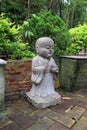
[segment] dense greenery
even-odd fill
[[[16,1],[12,0],[1,0],[1,12],[5,13],[6,17],[10,18],[12,22],[13,22],[17,23],[15,24],[20,23],[20,25],[27,16],[27,10],[26,5],[26,1],[22,0],[14,0]]]
[[[15,21],[15,23],[20,23],[22,24],[25,19],[31,16],[31,14],[37,14],[41,12],[42,10],[45,11],[51,10],[53,14],[55,14],[59,16],[63,21],[64,19],[64,21],[68,26],[70,28],[77,26],[80,23],[81,24],[85,22],[87,23],[87,0],[25,0],[27,1],[21,0],[14,0],[16,1],[10,0],[0,0],[0,11],[5,13],[6,15],[6,17],[8,17],[13,21]]]
[[[55,44],[55,56],[57,56],[61,54],[78,54],[81,49],[84,49],[86,53],[87,43],[87,24],[84,24],[84,22],[87,23],[87,1],[85,0],[54,0],[25,0],[27,1],[19,0],[14,0],[16,1],[10,0],[0,0],[0,14],[1,12],[0,19],[0,55],[4,56],[4,58],[9,59],[21,59],[29,57],[33,57],[35,55],[31,52],[35,52],[35,43],[38,38],[44,36],[50,37],[54,40]],[[67,28],[71,28],[68,32]],[[71,38],[70,36],[71,33]]]
[[[49,12],[42,12],[37,15],[33,15],[23,23],[21,31],[22,37],[24,42],[28,42],[30,46],[30,50],[32,51],[36,50],[34,49],[36,40],[40,37],[46,36],[50,37],[54,40],[55,44],[55,55],[65,54],[66,50],[66,49],[69,45],[70,39],[70,35],[67,29],[66,24],[56,15],[54,15],[50,12],[52,11],[47,11]]]
[[[84,49],[84,55],[86,55],[87,43],[87,24],[82,24],[84,25],[78,25],[80,26],[70,29],[69,31],[72,37],[72,42],[70,43],[72,43],[70,47],[68,49],[69,52],[74,54],[78,54],[81,49]]]
[[[29,51],[29,46],[26,44],[24,44],[20,41],[18,33],[20,28],[20,26],[13,25],[15,24],[11,22],[9,18],[4,18],[3,14],[1,14],[0,17],[0,55],[4,57],[4,59],[19,59],[33,57],[34,54],[33,53]]]

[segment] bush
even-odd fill
[[[15,24],[10,21],[11,20],[7,18],[6,19],[2,13],[0,16],[0,56],[5,59],[7,60],[8,59],[21,59],[33,57],[34,55],[33,53],[29,51],[29,46],[26,44],[21,43],[20,38],[18,33],[19,33],[20,26],[16,26]]]
[[[72,39],[71,40],[72,44],[71,45],[69,49],[68,47],[68,51],[74,54],[78,54],[81,49],[84,49],[86,54],[87,44],[87,24],[82,24],[84,25],[80,25],[77,27],[73,28],[68,31],[70,32]]]
[[[26,44],[22,43],[13,42],[15,43],[11,44],[9,44],[11,45],[7,47],[9,47],[11,51],[10,52],[11,55],[8,57],[13,60],[18,59],[24,59],[31,58],[35,56],[32,52],[29,51],[29,47],[27,43]]]
[[[37,15],[33,14],[30,18],[25,21],[24,22],[21,29],[21,36],[24,42],[28,42],[30,46],[30,50],[32,51],[36,50],[34,49],[35,47],[35,43],[37,39],[44,36],[49,37],[50,37],[54,40],[55,44],[55,55],[57,56],[61,54],[65,54],[66,52],[66,50],[69,45],[70,39],[70,35],[67,29],[66,25],[57,15],[53,15],[51,12],[51,11],[47,12],[42,12]]]

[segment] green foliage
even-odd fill
[[[9,18],[5,18],[3,13],[2,15],[1,13],[0,18],[0,36],[1,34],[0,38],[0,42],[1,44],[2,40],[8,40],[9,42],[12,41],[16,41],[17,39],[17,37],[18,31],[20,27],[19,26],[15,26],[14,23],[11,22]]]
[[[42,12],[37,15],[33,14],[30,18],[25,21],[24,22],[21,29],[21,36],[25,42],[29,42],[31,52],[32,51],[34,51],[35,45],[36,40],[40,37],[47,36],[45,37],[50,37],[54,40],[55,44],[55,55],[65,54],[66,50],[66,49],[69,45],[70,37],[70,35],[67,29],[66,24],[56,15],[54,15],[50,12],[52,11],[47,11],[49,12]]]
[[[82,23],[87,22],[87,14],[86,10],[87,6],[87,0],[70,0],[69,11],[70,12],[69,15],[70,15],[69,18],[69,25],[71,28],[79,25],[80,24],[84,24]]]
[[[20,27],[21,26],[15,26],[14,23],[11,22],[10,19],[4,17],[2,13],[0,16],[0,56],[4,57],[6,59],[21,59],[26,58],[30,57],[29,58],[34,56],[34,55],[33,53],[29,51],[29,46],[26,44],[21,43],[21,42],[18,35]]]
[[[11,21],[16,23],[16,24],[20,23],[21,24],[23,20],[27,17],[27,8],[26,7],[27,1],[21,0],[14,0],[16,1],[10,0],[2,0],[1,6],[2,10],[2,12],[4,12],[6,16],[7,17],[11,19]]]
[[[82,24],[84,25],[78,25],[80,26],[70,29],[69,31],[72,37],[72,43],[70,47],[69,49],[68,47],[68,51],[73,53],[74,54],[78,54],[81,49],[87,49],[87,24]]]
[[[6,17],[9,17],[11,20],[12,21],[18,24],[18,23],[22,24],[24,20],[32,14],[35,13],[33,14],[38,14],[39,12],[43,10],[44,11],[49,11],[47,10],[51,9],[52,13],[60,16],[62,19],[63,20],[67,23],[68,27],[71,28],[77,26],[79,24],[83,24],[81,23],[87,22],[87,10],[86,12],[87,6],[87,0],[13,0],[15,1],[11,0],[1,0],[0,9],[0,11],[5,13]],[[28,3],[29,1],[29,5]]]
[[[21,43],[14,42],[13,44],[9,44],[11,45],[7,47],[11,48],[9,50],[11,55],[8,57],[13,60],[18,59],[24,59],[31,58],[35,56],[35,54],[30,51],[29,50],[29,45],[26,43],[27,44]]]

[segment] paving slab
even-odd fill
[[[55,111],[61,114],[65,114],[66,110],[72,106],[73,107],[78,106],[79,107],[83,107],[81,108],[87,109],[87,103],[85,103],[85,102],[80,100],[73,97],[69,100],[63,100],[61,104],[53,106],[52,108],[51,106],[51,110]]]
[[[34,120],[38,121],[42,118],[48,114],[50,114],[48,113],[52,111],[51,110],[47,108],[43,109],[39,109],[35,111],[30,114],[29,113],[29,117],[30,117]]]
[[[54,123],[55,122],[47,117],[45,117],[43,118],[39,121],[33,125],[29,128],[26,130],[48,130]]]
[[[23,98],[22,100],[22,98],[18,100],[14,103],[9,104],[9,106],[7,106],[7,108],[5,112],[0,113],[0,130],[87,130],[87,99],[84,95],[80,95],[74,96],[74,94],[68,93],[69,94],[63,93],[63,96],[66,97],[62,99],[62,103],[54,106],[52,107],[47,108],[43,109],[38,109],[33,106]],[[66,96],[70,96],[70,98],[67,98],[68,97]],[[72,109],[69,109],[70,108]]]
[[[46,116],[56,121],[69,128],[70,128],[75,124],[75,120],[72,119],[66,116],[53,111],[51,112]]]
[[[0,113],[0,130],[7,125],[12,123],[13,121],[8,118],[8,116],[4,115],[7,113],[2,112],[4,113]]]
[[[83,116],[87,117],[87,110],[86,110],[83,115]]]
[[[87,118],[85,117],[81,117],[79,121],[76,123],[72,129],[73,130],[87,130]]]
[[[28,114],[34,111],[35,109],[32,105],[27,102],[25,101],[27,100],[18,100],[17,102],[13,104],[13,107],[17,109],[25,114]]]
[[[10,123],[12,124],[5,126],[7,127],[2,128],[2,130],[24,130],[20,128],[17,124],[13,123]]]
[[[83,114],[83,113],[87,110],[81,107],[76,106],[66,114],[64,114],[68,117],[72,119],[75,119],[77,121]]]
[[[25,114],[18,112],[20,113],[15,113],[14,115],[14,113],[9,116],[12,120],[22,128],[24,129],[29,127],[30,126],[34,123],[34,121],[30,119],[27,115],[23,115]]]
[[[76,104],[75,103],[76,101],[73,97],[68,100],[63,100],[62,98],[62,103],[58,105],[56,105],[50,108],[53,110],[59,113],[64,114],[65,114],[65,112],[69,107],[73,106],[73,108]]]
[[[70,129],[58,123],[54,123],[53,126],[48,130],[70,130]]]

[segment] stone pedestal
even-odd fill
[[[28,101],[32,103],[32,105],[36,106],[38,108],[45,108],[50,106],[54,106],[54,105],[62,103],[61,102],[61,97],[56,91],[55,94],[51,95],[48,96],[43,98],[41,97],[36,96],[32,96],[31,97],[30,92],[27,92],[26,94]]]
[[[0,60],[0,111],[3,111],[5,108],[5,85],[4,72],[4,68],[7,62],[1,59]]]

